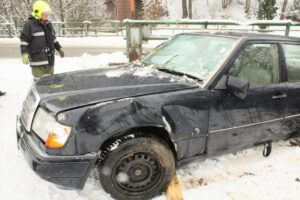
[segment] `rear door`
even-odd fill
[[[207,150],[208,154],[212,154],[236,151],[242,149],[249,147],[262,142],[272,140],[275,138],[280,138],[281,124],[283,118],[287,100],[286,87],[286,83],[282,82],[279,45],[276,43],[270,43],[250,42],[241,49],[229,68],[228,75],[251,82],[249,92],[245,99],[241,99],[231,94],[225,89],[217,90],[212,90],[209,126],[209,134]]]
[[[285,117],[282,129],[282,133],[286,135],[287,137],[290,133],[294,133],[300,129],[300,44],[294,43],[283,43],[282,46],[284,54],[285,60],[285,64],[287,75],[287,91],[288,99],[287,108],[285,113]]]

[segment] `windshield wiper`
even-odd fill
[[[164,67],[168,64],[175,58],[180,55],[175,54],[177,55],[174,55],[167,60],[162,66]]]
[[[170,62],[174,59],[173,58],[177,57],[179,55],[175,54],[177,55],[174,55],[167,60],[166,62],[161,65],[162,66],[164,67],[165,66]],[[142,64],[146,65],[150,65],[153,64],[151,65],[155,64],[150,62],[145,62],[145,60],[141,61]]]
[[[157,70],[169,73],[176,75],[182,76],[186,76],[190,78],[194,79],[202,83],[203,81],[203,80],[195,76],[185,73],[181,72],[166,68],[158,67],[156,67]]]

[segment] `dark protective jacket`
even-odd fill
[[[55,32],[51,23],[47,20],[45,24],[43,24],[38,20],[31,16],[25,23],[21,32],[21,37],[20,35],[21,43],[21,53],[28,53],[29,55],[30,67],[54,66],[54,59],[55,49],[59,50],[61,47],[55,36]]]

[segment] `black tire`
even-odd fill
[[[168,146],[158,139],[141,137],[143,138],[134,138],[120,143],[118,147],[111,151],[107,154],[99,167],[99,171],[100,181],[105,191],[111,194],[115,199],[126,200],[143,200],[151,198],[161,193],[166,187],[171,180],[175,172],[175,161],[173,153]]]

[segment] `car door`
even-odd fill
[[[300,44],[294,43],[284,43],[280,45],[282,45],[285,59],[285,67],[287,74],[287,96],[288,94],[287,103],[287,108],[285,114],[282,129],[282,133],[288,137],[290,133],[296,133],[300,128]]]
[[[237,97],[229,93],[227,89],[218,89],[212,90],[210,110],[208,143],[207,148],[207,154],[217,154],[227,152],[231,152],[246,148],[265,141],[273,140],[281,137],[281,123],[283,118],[283,114],[286,104],[286,87],[285,83],[281,81],[281,62],[278,43],[249,42],[242,48],[229,65],[226,76],[232,76],[250,82],[250,87],[247,96],[243,99]]]

